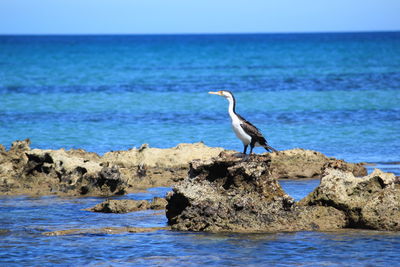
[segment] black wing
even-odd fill
[[[242,122],[241,125],[243,129],[246,133],[252,137],[252,141],[253,140],[263,146],[267,145],[267,141],[266,140],[263,136],[259,129],[255,126],[242,117],[240,115],[236,114]]]

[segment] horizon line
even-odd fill
[[[274,32],[210,32],[188,33],[0,33],[0,36],[117,36],[129,36],[127,35],[134,36],[132,35],[141,36],[149,36],[184,35],[279,35],[302,34],[337,34],[372,33],[400,33],[400,30],[350,30],[348,31],[312,31]]]

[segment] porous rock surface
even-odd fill
[[[355,177],[353,168],[344,162],[332,160],[324,164],[320,186],[302,201],[296,202],[282,190],[276,177],[276,171],[271,154],[251,156],[248,160],[239,159],[231,153],[221,153],[219,157],[213,159],[191,162],[189,177],[176,185],[167,197],[167,217],[172,229],[186,231],[237,232],[266,232],[312,230],[333,230],[352,227],[385,230],[399,230],[399,187],[394,176],[377,171],[367,177]]]
[[[316,230],[330,229],[343,227],[345,223],[345,217],[342,212],[330,207],[314,206],[305,207],[296,205],[295,201],[283,191],[277,179],[271,173],[271,159],[270,154],[254,156],[245,161],[236,157],[231,153],[222,153],[219,157],[211,160],[192,162],[189,178],[177,184],[167,198],[167,216],[169,224],[176,230],[224,232],[254,232]],[[334,219],[328,219],[327,214],[335,214]]]
[[[310,194],[305,198],[300,201],[300,204],[310,206],[330,206],[345,213],[347,222],[347,227],[354,228],[400,231],[400,185],[399,181],[393,173],[384,173],[376,168],[371,174],[361,178],[355,176],[349,172],[344,172],[338,169],[327,169],[325,174],[321,180],[320,185]]]
[[[344,161],[333,158],[330,158],[319,152],[310,150],[301,149],[297,148],[297,149],[286,150],[268,154],[271,160],[270,169],[270,175],[275,178],[279,179],[283,179],[287,178],[291,179],[302,178],[321,178],[326,167],[330,167],[337,166],[351,172],[356,176],[366,176],[367,171],[362,163],[348,163]]]
[[[76,229],[60,230],[48,232],[43,232],[42,234],[46,236],[55,236],[76,235],[99,234],[110,234],[133,233],[142,233],[158,231],[163,230],[170,230],[170,228],[168,227],[105,227],[101,228],[78,229]]]
[[[74,196],[85,196],[89,195],[102,196],[114,196],[146,189],[151,187],[170,186],[186,178],[189,168],[189,163],[193,160],[208,160],[219,155],[224,149],[208,147],[202,143],[188,144],[180,144],[175,147],[166,149],[150,148],[146,145],[142,145],[139,149],[132,149],[125,151],[108,152],[102,156],[79,149],[66,150],[62,149],[56,150],[30,149],[30,140],[15,141],[8,151],[0,144],[0,194],[11,195],[19,194],[40,195],[47,195],[52,194]],[[327,157],[318,152],[300,149],[290,150],[263,154],[270,162],[270,175],[276,179],[319,178],[328,164],[339,164],[351,171],[357,176],[365,175],[366,171],[362,164],[348,163]]]
[[[154,197],[151,202],[144,200],[120,199],[122,200],[107,200],[94,206],[94,207],[86,209],[84,210],[96,212],[111,213],[125,213],[137,211],[150,209],[155,210],[165,209],[167,202],[164,198]]]
[[[188,166],[190,161],[196,159],[206,159],[217,155],[224,149],[207,147],[203,143],[187,144],[181,144],[174,148],[166,149],[149,148],[145,145],[138,149],[132,149],[125,151],[108,152],[104,156],[100,156],[95,153],[87,152],[81,149],[74,150],[53,150],[31,149],[29,139],[22,141],[15,141],[8,151],[0,144],[0,194],[12,195],[16,194],[45,195],[52,194],[78,196],[87,195],[106,196],[119,195],[146,189],[151,187],[170,186],[175,182],[184,179],[187,175]]]

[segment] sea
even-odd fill
[[[231,129],[227,101],[220,96],[207,94],[209,91],[228,90],[234,93],[237,102],[236,111],[260,129],[272,147],[278,150],[301,148],[319,151],[328,156],[352,162],[367,162],[369,171],[376,167],[400,176],[400,32],[364,32],[358,33],[260,34],[164,35],[68,35],[0,36],[0,143],[9,149],[13,141],[30,138],[32,148],[51,149],[84,149],[101,155],[108,151],[125,150],[147,144],[151,147],[168,148],[183,143],[202,142],[209,146],[242,151],[243,147]],[[221,234],[166,231],[162,230],[150,233],[84,234],[48,237],[42,234],[48,231],[82,228],[167,226],[165,214],[152,211],[143,211],[125,214],[100,214],[81,210],[105,200],[96,197],[68,198],[63,197],[1,196],[0,201],[0,266],[7,266],[230,266],[399,266],[400,233],[363,230],[347,230],[332,232],[293,232],[289,233]],[[318,180],[282,180],[281,186],[298,201],[320,184]],[[145,199],[165,195],[172,188],[153,188],[145,192],[114,198]],[[255,153],[264,153],[263,148],[255,148]]]

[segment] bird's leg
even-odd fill
[[[249,144],[245,145],[244,146],[244,156],[243,161],[246,161],[250,159],[251,154],[254,147],[254,144],[252,143],[250,143],[250,153],[247,155],[246,153],[248,145]]]
[[[244,145],[244,149],[243,154],[246,154],[246,150],[247,152],[248,145]]]
[[[244,150],[242,155],[243,157],[243,161],[247,161],[249,159],[249,155],[246,154],[248,146],[248,144],[245,145],[244,143]]]
[[[246,157],[246,153],[248,145],[244,145],[244,149],[243,153],[237,153],[236,152],[235,157],[241,158],[245,158]]]
[[[252,152],[255,146],[255,141],[252,140],[250,144],[250,154],[252,154]]]
[[[257,143],[253,140],[251,140],[250,147],[250,151],[249,156],[251,156],[253,152],[254,146],[255,148],[255,143]]]

